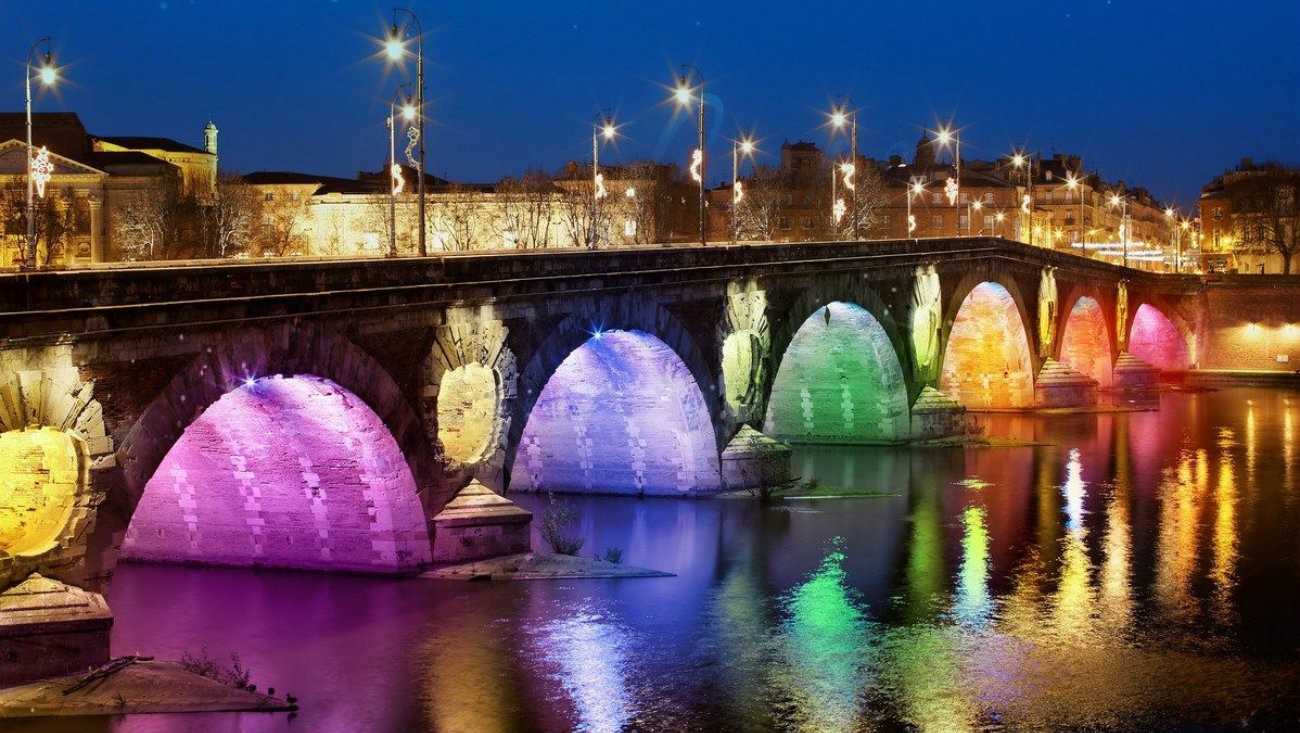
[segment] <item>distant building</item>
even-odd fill
[[[1203,256],[1211,270],[1235,270],[1252,273],[1285,273],[1292,270],[1291,261],[1300,251],[1300,169],[1275,163],[1256,163],[1250,158],[1243,158],[1235,169],[1225,172],[1203,187],[1199,202]]]
[[[124,259],[130,248],[150,246],[133,239],[143,235],[121,222],[129,211],[141,209],[139,202],[155,199],[173,189],[199,203],[209,201],[215,193],[217,161],[214,126],[209,123],[211,150],[200,150],[164,137],[99,137],[89,134],[75,113],[34,113],[32,119],[33,154],[45,148],[54,167],[44,195],[34,203],[39,265],[66,265]],[[0,266],[21,263],[26,239],[26,121],[24,113],[0,113],[0,210],[4,211]]]

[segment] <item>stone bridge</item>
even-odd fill
[[[473,550],[440,540],[436,516],[474,479],[495,490],[697,495],[736,485],[740,473],[726,469],[724,452],[744,428],[789,442],[896,443],[949,431],[961,409],[1018,409],[1092,401],[1097,389],[1150,380],[1153,370],[1184,371],[1216,350],[1215,287],[1196,277],[1155,275],[995,238],[484,254],[419,259],[188,265],[0,274],[0,591],[35,572],[93,590],[105,590],[119,556],[161,561],[404,573]],[[1232,302],[1259,303],[1258,292],[1241,286]]]

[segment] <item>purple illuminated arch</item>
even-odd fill
[[[382,572],[411,570],[430,560],[430,543],[414,480],[398,446],[382,422],[356,395],[328,380],[310,376],[276,377],[254,379],[220,398],[185,430],[149,481],[135,511],[121,552],[124,559],[221,565]]]
[[[1060,347],[1060,361],[1067,366],[1096,380],[1101,388],[1113,386],[1113,357],[1104,313],[1098,301],[1092,297],[1082,296],[1074,304],[1065,322]]]
[[[695,378],[680,357],[660,339],[640,331],[614,330],[594,333],[559,364],[534,403],[515,453],[510,490],[630,494],[676,495],[715,491],[720,488],[719,460],[710,413]]]
[[[1032,406],[1034,392],[1029,337],[1015,299],[1006,287],[996,282],[984,281],[974,286],[964,298],[949,329],[941,373],[941,389],[971,409],[1002,409]]]
[[[1189,368],[1190,362],[1187,344],[1177,326],[1162,311],[1145,302],[1135,311],[1128,342],[1128,349],[1131,354],[1163,371],[1184,371]]]

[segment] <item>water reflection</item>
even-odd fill
[[[113,589],[115,649],[174,655],[199,646],[239,652],[260,679],[291,689],[304,704],[299,721],[269,716],[111,719],[96,724],[111,730],[507,731],[848,730],[1187,730],[1292,729],[1300,708],[1300,561],[1290,394],[1258,391],[1162,395],[1161,412],[1050,417],[1008,416],[1006,422],[1044,446],[994,449],[800,449],[794,459],[805,479],[890,493],[867,499],[772,503],[585,497],[577,501],[588,553],[621,546],[628,563],[677,572],[667,579],[496,584],[452,584],[297,574],[122,566]]]

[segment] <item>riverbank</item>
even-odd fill
[[[244,689],[238,689],[188,671],[176,662],[145,660],[126,664],[112,673],[85,682],[86,674],[59,677],[0,690],[0,718],[64,716],[111,715],[135,713],[218,712],[237,711],[284,712],[297,710],[296,705],[279,698]]]

